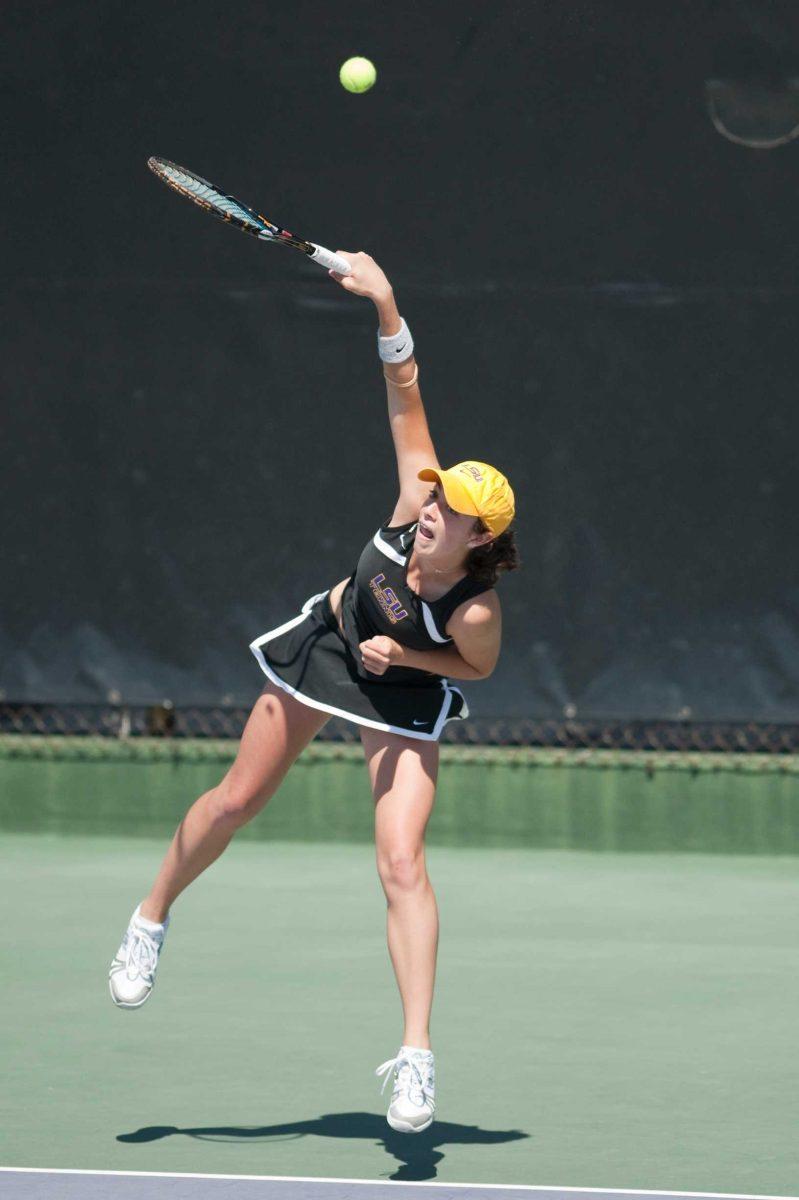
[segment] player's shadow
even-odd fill
[[[360,1112],[326,1114],[314,1119],[264,1126],[220,1126],[189,1128],[169,1126],[148,1126],[132,1132],[118,1135],[117,1141],[129,1144],[146,1143],[174,1136],[183,1136],[203,1140],[231,1142],[291,1140],[308,1136],[368,1140],[382,1146],[401,1164],[389,1178],[398,1181],[421,1181],[436,1178],[438,1165],[446,1155],[438,1148],[451,1144],[491,1145],[524,1139],[531,1135],[519,1130],[485,1130],[480,1127],[437,1121],[426,1131],[413,1135],[397,1133],[388,1126],[383,1115]]]

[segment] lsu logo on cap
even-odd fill
[[[460,465],[458,469],[465,474],[470,474],[477,483],[484,483],[484,476],[476,466],[470,463],[465,463]]]

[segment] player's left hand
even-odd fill
[[[364,666],[370,673],[381,675],[386,671],[389,666],[401,664],[404,657],[404,648],[398,643],[385,635],[380,635],[361,642],[359,646]]]

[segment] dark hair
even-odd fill
[[[517,569],[522,562],[515,542],[514,530],[508,528],[490,541],[471,550],[467,557],[465,566],[468,576],[478,582],[494,586],[500,573]],[[475,532],[482,533],[489,530],[478,517],[474,524]]]

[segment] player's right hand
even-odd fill
[[[377,302],[391,294],[392,288],[385,274],[372,257],[364,252],[353,253],[341,250],[335,251],[353,267],[351,273],[344,276],[332,270],[329,271],[330,276],[346,290],[355,294],[363,296]]]

